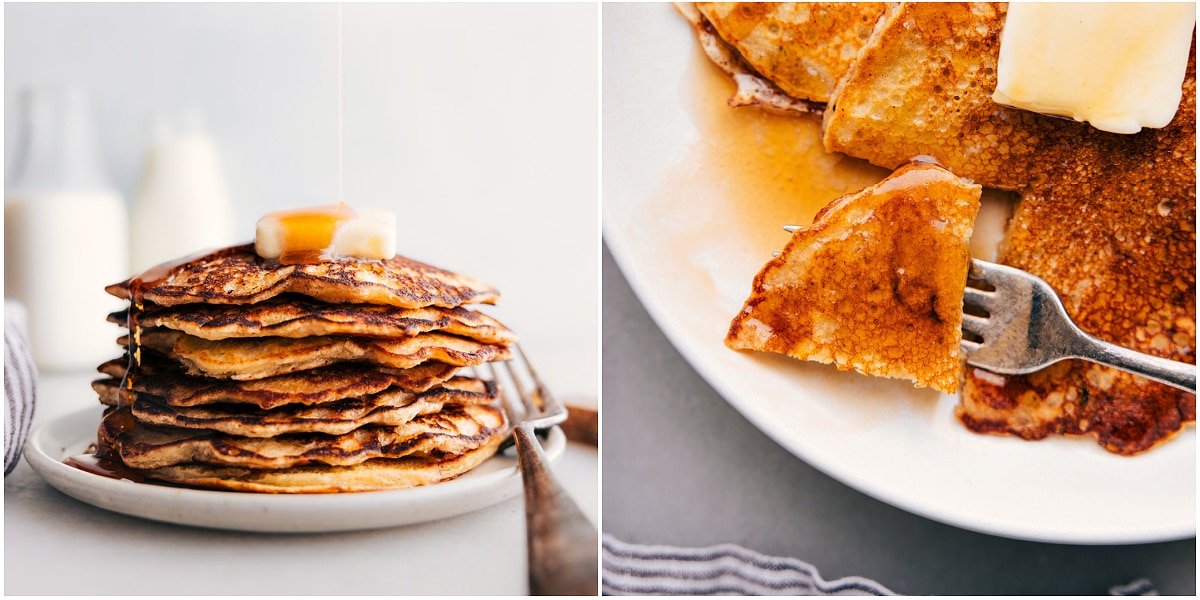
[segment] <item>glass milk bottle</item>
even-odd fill
[[[139,273],[153,266],[201,251],[232,245],[236,242],[232,206],[226,187],[216,144],[204,130],[197,111],[185,113],[182,127],[175,129],[161,114],[154,120],[150,145],[145,159],[143,176],[132,207],[131,226],[132,235],[131,244],[133,269]]]
[[[6,193],[4,222],[5,296],[19,300],[27,310],[31,348],[36,365],[42,370],[91,370],[104,361],[123,354],[115,340],[123,331],[105,320],[108,313],[122,308],[125,303],[105,293],[104,287],[129,277],[128,222],[124,202],[105,174],[85,93],[77,88],[28,91],[23,97],[22,150],[15,165],[15,181]]]

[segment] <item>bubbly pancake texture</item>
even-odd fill
[[[163,278],[146,282],[146,289],[138,289],[133,279],[105,288],[113,296],[165,306],[193,303],[228,304],[250,304],[260,302],[284,293],[298,293],[324,302],[374,304],[414,308],[433,306],[451,307],[471,303],[495,303],[499,297],[498,291],[474,279],[397,255],[391,259],[379,261],[351,260],[295,265],[273,264],[255,255],[253,243],[219,250],[175,266]]]
[[[824,108],[823,104],[790,96],[775,84],[758,74],[733,46],[721,39],[713,25],[699,10],[696,3],[678,2],[674,6],[694,27],[702,50],[715,65],[731,77],[737,85],[736,93],[726,102],[730,107],[753,106],[783,114],[819,114]]]
[[[827,103],[838,80],[848,69],[886,9],[886,3],[725,3],[699,2],[694,4],[725,42],[736,48],[739,54],[755,71],[794,98]]]
[[[797,230],[780,256],[769,262],[754,279],[752,293],[730,327],[725,343],[733,349],[771,351],[873,375],[909,379],[917,385],[955,394],[961,379],[960,339],[963,292],[970,258],[968,244],[982,188],[959,179],[944,169],[930,164],[915,164],[903,167],[877,185],[834,201],[819,213],[810,227]]]
[[[1188,363],[1195,363],[1195,51],[1193,42],[1179,110],[1168,127],[1127,135],[1102,132],[1086,124],[997,105],[991,99],[1006,6],[1001,4],[912,3],[886,16],[847,74],[825,114],[826,147],[885,166],[896,166],[917,155],[931,156],[959,175],[986,186],[1019,191],[1021,196],[1000,254],[1000,261],[1040,276],[1056,290],[1074,321],[1087,332],[1118,345]],[[1102,447],[1119,454],[1135,454],[1147,450],[1195,421],[1195,394],[1082,361],[1071,361],[1028,376],[1002,376],[970,368],[957,416],[972,430],[1040,439],[1052,434],[1095,435]]]

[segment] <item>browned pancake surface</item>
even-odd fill
[[[398,458],[406,456],[438,456],[444,454],[461,454],[486,445],[505,432],[506,420],[502,411],[492,406],[471,405],[467,406],[448,406],[436,413],[422,415],[396,427],[362,427],[343,435],[292,434],[266,438],[256,438],[193,430],[149,427],[140,423],[116,436],[115,446],[123,463],[134,469],[153,469],[180,464],[194,463],[262,469],[281,469],[317,463],[333,466],[347,466],[378,458]]]
[[[411,337],[421,333],[439,331],[490,343],[511,343],[516,341],[516,335],[501,323],[484,314],[460,307],[450,308],[437,307],[407,308],[379,305],[321,303],[300,296],[288,295],[251,305],[215,305],[189,304],[170,307],[149,307],[137,313],[136,325],[144,327],[165,327],[206,339],[217,340],[238,337],[262,337],[269,336],[296,338],[316,336]],[[122,325],[128,325],[128,310],[110,314],[108,321]]]
[[[131,280],[108,286],[105,290],[118,297],[130,300],[133,291],[141,292],[141,300],[163,306],[191,303],[248,304],[260,302],[284,293],[297,293],[327,302],[378,304],[412,308],[431,306],[452,307],[469,303],[495,303],[500,295],[495,289],[472,278],[435,267],[398,255],[385,261],[348,260],[299,265],[272,265],[257,256],[251,243],[219,250],[176,266],[164,277],[145,283],[145,289],[133,290],[138,285]]]
[[[903,378],[953,394],[959,386],[962,300],[969,258],[968,242],[979,203],[981,187],[963,181],[943,169],[925,163],[903,167],[875,187],[836,200],[820,212],[810,227],[796,231],[781,255],[769,262],[754,279],[752,294],[731,325],[725,342],[732,348],[772,351],[874,375]]]
[[[484,343],[439,333],[427,333],[409,338],[392,339],[384,338],[315,337],[305,338],[238,338],[222,340],[207,340],[168,329],[149,329],[140,333],[142,347],[177,360],[189,374],[240,380],[261,379],[310,369],[341,362],[356,362],[396,369],[408,369],[429,361],[459,366],[472,366],[509,358],[509,347]],[[120,343],[128,342],[128,336],[122,336]]]
[[[933,156],[957,174],[987,186],[1021,191],[1022,196],[1001,254],[1002,261],[1044,278],[1058,292],[1073,319],[1087,332],[1125,347],[1194,364],[1195,360],[1195,72],[1193,47],[1178,114],[1167,128],[1126,135],[1098,131],[1088,125],[997,105],[991,101],[1005,5],[912,3],[885,17],[875,37],[864,47],[826,114],[826,147],[886,166],[901,164],[917,155]],[[1106,449],[1126,455],[1144,451],[1195,421],[1195,395],[1082,361],[1057,366],[1030,377],[1002,377],[970,369],[958,415],[970,429],[1038,439],[1054,433],[1094,434]]]
[[[827,103],[839,78],[848,70],[859,50],[870,36],[876,23],[886,10],[886,3],[721,3],[699,2],[694,5],[708,20],[723,40],[736,48],[741,57],[760,74],[794,98]]]
[[[375,491],[408,488],[440,482],[455,478],[473,469],[495,454],[501,440],[495,439],[478,448],[459,455],[412,456],[396,459],[372,459],[354,465],[337,467],[320,464],[313,464],[287,469],[267,470],[192,464],[175,465],[141,472],[145,477],[189,486],[246,492],[269,493],[329,493]]]
[[[169,405],[182,407],[221,403],[252,404],[263,410],[291,404],[315,405],[382,392],[394,387],[411,392],[423,392],[452,378],[460,367],[434,362],[426,362],[409,369],[372,368],[358,364],[338,364],[263,379],[242,381],[191,376],[167,361],[147,352],[131,383],[133,390],[160,398]],[[109,360],[100,366],[99,371],[119,381],[124,378],[129,361],[124,358]]]
[[[134,392],[131,410],[138,422],[156,426],[208,430],[249,437],[269,437],[292,433],[308,433],[343,434],[367,425],[397,426],[408,422],[417,416],[440,411],[446,404],[461,405],[492,404],[497,399],[494,386],[489,382],[472,378],[458,377],[426,392],[413,393],[394,388],[380,393],[315,405],[291,404],[270,410],[262,410],[248,404],[212,404],[188,407],[172,406],[159,397]],[[93,384],[103,403],[112,406],[119,405],[119,379],[99,380]]]

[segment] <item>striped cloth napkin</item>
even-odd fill
[[[5,417],[4,443],[5,477],[16,467],[33,417],[36,404],[38,374],[32,358],[26,327],[26,314],[23,306],[14,301],[6,300],[4,307],[4,343],[5,347],[4,372]]]
[[[703,548],[685,548],[661,545],[642,545],[627,543],[607,534],[603,538],[603,561],[602,590],[605,595],[685,595],[689,596],[724,595],[890,596],[895,593],[873,580],[855,576],[825,581],[813,565],[796,559],[766,556],[734,544],[725,544]],[[1110,588],[1109,594],[1119,596],[1158,595],[1150,580],[1139,579],[1131,583]]]
[[[607,595],[815,595],[834,596],[853,595],[882,596],[894,594],[876,581],[860,577],[847,577],[831,581],[824,580],[813,565],[796,559],[769,557],[733,544],[725,544],[704,548],[684,548],[660,545],[646,546],[627,543],[606,534],[603,539],[603,593]]]

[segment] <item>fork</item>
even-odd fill
[[[1057,294],[1044,280],[1016,268],[972,259],[964,296],[964,307],[975,307],[985,312],[984,316],[964,312],[962,329],[982,341],[963,338],[960,345],[967,354],[967,364],[1003,374],[1020,374],[1029,373],[1065,359],[1083,359],[1142,376],[1193,393],[1196,389],[1196,366],[1130,350],[1099,339],[1083,331],[1071,320]],[[987,290],[972,286],[972,282],[994,288]]]
[[[986,315],[977,315],[964,311],[962,329],[982,341],[963,338],[960,345],[967,354],[967,364],[1002,374],[1028,374],[1065,359],[1083,359],[1142,376],[1192,393],[1196,392],[1196,366],[1134,351],[1099,339],[1083,331],[1072,321],[1054,290],[1041,278],[1019,269],[971,258],[963,306],[981,309]],[[792,233],[803,227],[795,225],[784,225],[783,230]],[[991,291],[971,286],[971,281],[989,286]]]
[[[546,465],[547,461],[535,431],[548,429],[565,421],[567,417],[566,407],[550,394],[536,374],[520,346],[515,344],[513,358],[504,362],[506,374],[487,364],[513,428],[510,440],[516,445],[519,466],[523,478],[530,594],[535,595],[598,595],[598,535],[596,529],[558,483]]]

